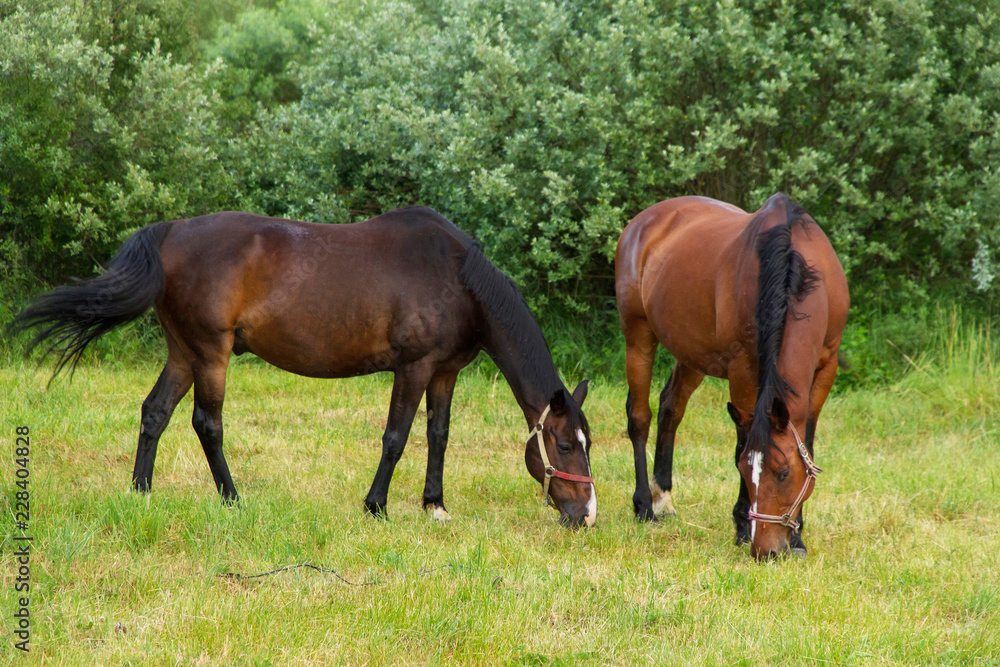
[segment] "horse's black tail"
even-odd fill
[[[72,372],[89,344],[104,334],[139,317],[150,307],[163,288],[164,274],[159,248],[170,227],[170,223],[158,223],[141,228],[123,244],[102,275],[59,288],[35,298],[7,327],[14,332],[40,328],[29,345],[28,352],[44,342],[49,344],[45,354],[55,353],[58,359],[53,378],[69,363]]]
[[[753,419],[748,439],[751,446],[766,451],[765,444],[770,441],[770,422],[768,414],[776,398],[784,399],[791,388],[778,370],[778,356],[781,350],[786,319],[792,299],[801,300],[816,287],[819,275],[792,246],[792,226],[808,214],[787,197],[783,197],[787,214],[787,222],[775,226],[759,235],[755,246],[759,262],[758,293],[755,314],[757,326],[758,388]]]

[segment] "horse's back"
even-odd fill
[[[354,224],[334,225],[306,223],[231,211],[175,222],[161,247],[167,287],[156,308],[167,326],[180,338],[201,339],[218,332],[224,342],[230,334],[238,340],[235,349],[247,349],[275,365],[300,374],[328,377],[359,374],[405,361],[400,354],[425,354],[437,340],[444,348],[468,333],[453,331],[443,319],[444,311],[463,308],[458,276],[469,241],[467,235],[431,209],[409,207]]]
[[[675,357],[703,370],[718,368],[718,358],[730,359],[735,345],[752,348],[755,344],[753,322],[758,280],[757,236],[776,224],[787,224],[786,209],[794,204],[783,195],[774,196],[753,214],[729,204],[704,197],[681,197],[660,202],[638,214],[622,232],[616,254],[616,289],[621,321],[627,340],[649,330]],[[816,223],[806,215],[801,224],[792,225],[793,246],[820,275],[823,289],[810,300],[820,302],[832,336],[844,326],[847,308],[846,278],[832,246]]]
[[[717,306],[721,286],[731,285],[732,255],[750,216],[737,207],[704,197],[688,196],[663,201],[643,211],[632,220],[621,235],[616,254],[616,289],[623,325],[629,320],[646,320],[657,332],[661,342],[669,348],[685,344],[676,336],[666,320],[692,322],[714,334]]]

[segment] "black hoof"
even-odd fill
[[[644,522],[658,522],[658,519],[653,511],[651,507],[642,508],[636,507],[634,509],[636,520]]]
[[[736,546],[741,546],[750,543],[751,539],[751,530],[750,521],[745,517],[736,518],[734,511],[733,521],[735,532],[735,542]]]
[[[375,518],[382,519],[387,519],[388,517],[385,504],[373,503],[365,500],[365,507],[367,514]]]
[[[147,480],[135,479],[132,484],[132,489],[137,492],[142,493],[149,493],[151,490],[151,482]]]
[[[805,558],[807,555],[807,549],[801,537],[801,533],[793,532],[789,544],[789,554],[796,557]]]

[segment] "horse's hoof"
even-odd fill
[[[655,480],[650,482],[649,486],[652,499],[652,508],[655,515],[667,517],[676,517],[676,511],[672,504],[671,491],[661,489]]]
[[[658,518],[651,508],[645,508],[641,509],[635,509],[635,517],[637,521],[646,522],[658,522]]]
[[[791,557],[800,558],[804,559],[807,558],[807,549],[803,546],[801,547],[794,547],[790,549],[788,553]]]
[[[382,519],[386,519],[388,518],[385,504],[372,503],[365,500],[365,507],[367,514],[375,518]]]
[[[132,491],[143,494],[149,494],[151,491],[151,483],[138,480],[135,480],[129,489],[130,493]]]
[[[743,534],[737,533],[735,540],[735,544],[737,547],[745,545],[750,543],[751,539],[749,534]]]
[[[443,506],[435,506],[431,516],[433,520],[444,523],[451,520],[451,516]]]

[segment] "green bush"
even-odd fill
[[[289,69],[296,63],[307,58],[319,33],[317,24],[324,21],[319,0],[299,0],[295,2],[284,2],[273,8],[258,6],[243,12],[235,21],[221,25],[216,35],[204,45],[203,57],[209,60],[217,58],[226,65],[218,69],[213,83],[218,89],[225,103],[223,116],[236,132],[245,131],[255,118],[259,108],[270,108],[300,100],[300,91]]]
[[[896,0],[869,2],[584,0],[572,3],[523,0],[220,1],[170,0],[0,0],[0,276],[7,297],[92,271],[133,229],[152,221],[233,208],[324,222],[349,222],[412,202],[432,206],[481,239],[489,256],[518,281],[534,307],[560,331],[587,317],[585,338],[556,345],[558,357],[620,356],[614,330],[612,257],[618,235],[629,218],[660,199],[687,194],[707,194],[753,210],[775,191],[784,190],[809,209],[830,237],[849,275],[855,312],[845,345],[866,376],[889,377],[899,366],[880,350],[887,325],[904,351],[938,301],[961,300],[983,309],[1000,294],[1000,0],[960,3]]]
[[[160,21],[177,19],[192,2],[39,2],[28,6],[0,3],[0,245],[3,265],[31,275],[33,282],[62,281],[69,275],[89,275],[95,264],[107,260],[127,234],[146,223],[219,208],[231,197],[232,184],[213,147],[219,140],[215,97],[205,90],[206,73],[178,63],[163,49],[158,35],[170,33]],[[174,46],[179,49],[196,41],[196,34],[185,42],[175,24]]]
[[[1000,197],[1000,43],[999,3],[885,2],[602,2],[551,3],[517,0],[472,3],[455,0],[441,3],[369,2],[339,14],[297,75],[302,99],[265,116],[250,156],[268,155],[275,163],[247,165],[244,196],[273,213],[334,221],[362,218],[399,204],[421,202],[440,209],[481,238],[492,256],[519,280],[537,305],[557,296],[559,303],[590,309],[611,294],[613,248],[621,228],[631,216],[663,197],[702,193],[753,209],[776,190],[785,190],[807,207],[829,233],[850,276],[855,302],[866,308],[928,305],[930,294],[968,295],[989,286],[1000,236],[996,222]]]

